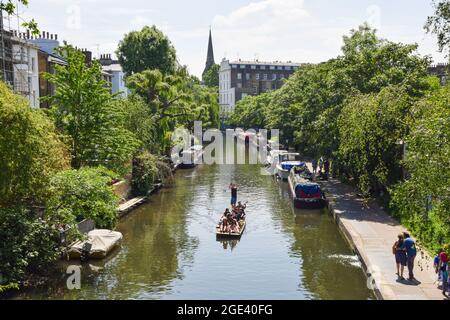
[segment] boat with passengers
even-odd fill
[[[291,170],[288,180],[293,201],[295,207],[301,209],[322,209],[326,207],[327,203],[325,195],[318,184],[307,179],[295,170]]]

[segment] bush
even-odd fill
[[[52,262],[58,257],[59,237],[57,230],[51,227],[51,223],[37,217],[36,214],[22,207],[17,207],[13,208],[0,208],[0,292],[14,288],[18,288],[20,283],[30,273],[38,273],[44,270]]]
[[[68,151],[57,135],[52,121],[39,110],[31,109],[28,101],[22,97],[13,93],[4,83],[0,81],[0,206],[8,206],[23,202],[32,205],[39,205],[43,203],[47,195],[47,186],[52,175],[68,166]]]
[[[98,228],[112,228],[116,225],[117,209],[120,200],[114,193],[111,183],[112,179],[115,178],[113,173],[103,168],[92,168],[87,167],[77,170],[73,169],[64,171],[58,174],[51,180],[50,187],[51,196],[47,203],[47,210],[46,215],[57,220],[73,226],[84,219],[92,219]]]
[[[132,180],[131,182],[132,192],[135,195],[146,195],[156,181],[163,179],[171,174],[170,167],[160,159],[156,156],[152,154],[147,151],[143,151],[135,157],[133,161]]]

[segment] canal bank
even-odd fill
[[[392,252],[392,245],[396,240],[398,234],[407,230],[386,213],[378,204],[373,201],[366,203],[362,199],[357,197],[357,193],[355,189],[335,179],[318,182],[326,193],[329,201],[329,210],[343,234],[355,252],[359,256],[368,279],[368,285],[372,287],[378,299],[393,300],[443,300],[443,296],[437,286],[437,276],[434,271],[433,260],[423,248],[418,249],[414,272],[417,282],[401,281],[397,279],[394,256]],[[405,276],[408,271],[405,267]],[[312,168],[310,162],[308,167]]]

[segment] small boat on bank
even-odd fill
[[[178,168],[183,169],[190,169],[195,167],[201,162],[203,155],[204,149],[203,151],[203,146],[199,145],[194,145],[188,149],[181,152],[181,161],[178,165]]]
[[[310,181],[306,179],[299,174],[292,170],[290,174],[288,179],[291,193],[293,198],[293,202],[295,207],[301,209],[322,209],[326,207],[327,202],[325,196],[320,187],[319,184]]]
[[[79,259],[85,255],[87,259],[102,259],[109,255],[115,248],[119,247],[122,241],[123,237],[122,233],[115,231],[108,230],[104,229],[95,229],[87,232],[87,239],[83,241],[81,240],[76,242],[71,245],[68,251],[68,255],[69,259]]]
[[[244,231],[246,226],[246,222],[244,218],[243,220],[239,221],[240,232],[238,233],[232,233],[222,232],[220,231],[220,227],[218,224],[216,227],[216,237],[220,239],[221,238],[240,238],[242,235]]]

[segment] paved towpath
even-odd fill
[[[418,282],[398,281],[396,274],[395,258],[392,252],[392,245],[397,240],[397,235],[406,230],[398,222],[387,214],[378,204],[373,201],[366,203],[360,198],[352,187],[334,179],[327,181],[320,181],[321,186],[326,193],[330,203],[330,208],[344,234],[362,261],[367,273],[373,275],[368,279],[373,279],[375,283],[375,292],[378,298],[389,300],[441,300],[445,298],[437,287],[437,276],[434,271],[432,258],[423,250],[419,248],[415,263],[415,277]],[[407,267],[403,276],[408,277]]]

